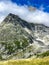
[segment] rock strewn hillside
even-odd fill
[[[46,51],[49,50],[49,27],[46,26],[42,24],[29,23],[23,20],[19,17],[16,15],[10,13],[4,20],[0,25],[0,59],[3,60],[5,59],[6,60],[11,58],[14,59],[29,58],[27,57],[33,56],[38,53],[41,53]]]

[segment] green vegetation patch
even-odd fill
[[[45,52],[40,54],[37,54],[37,57],[44,57],[49,56],[49,50]]]

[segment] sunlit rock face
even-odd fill
[[[37,24],[32,23],[28,23],[28,22],[23,20],[18,16],[10,13],[9,15],[8,13],[8,15],[0,25],[0,60],[15,59],[28,58],[35,55],[35,54],[44,52],[48,50],[49,50],[49,27],[46,26],[42,24],[39,24],[35,23]]]

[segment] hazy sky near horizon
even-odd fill
[[[47,0],[0,0],[0,22],[10,13],[12,13],[17,15],[21,18],[29,22],[37,23],[41,23],[46,25],[49,26],[49,1]],[[28,7],[29,6],[35,7],[35,10],[31,9],[33,10],[31,12]]]

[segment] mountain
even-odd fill
[[[29,22],[23,20],[18,16],[10,13],[9,15],[8,13],[8,15],[3,21],[0,25],[0,60],[15,59],[28,58],[34,56],[36,56],[36,54],[45,52],[45,51],[49,50],[49,27],[46,26],[42,24],[33,23],[29,23]]]

